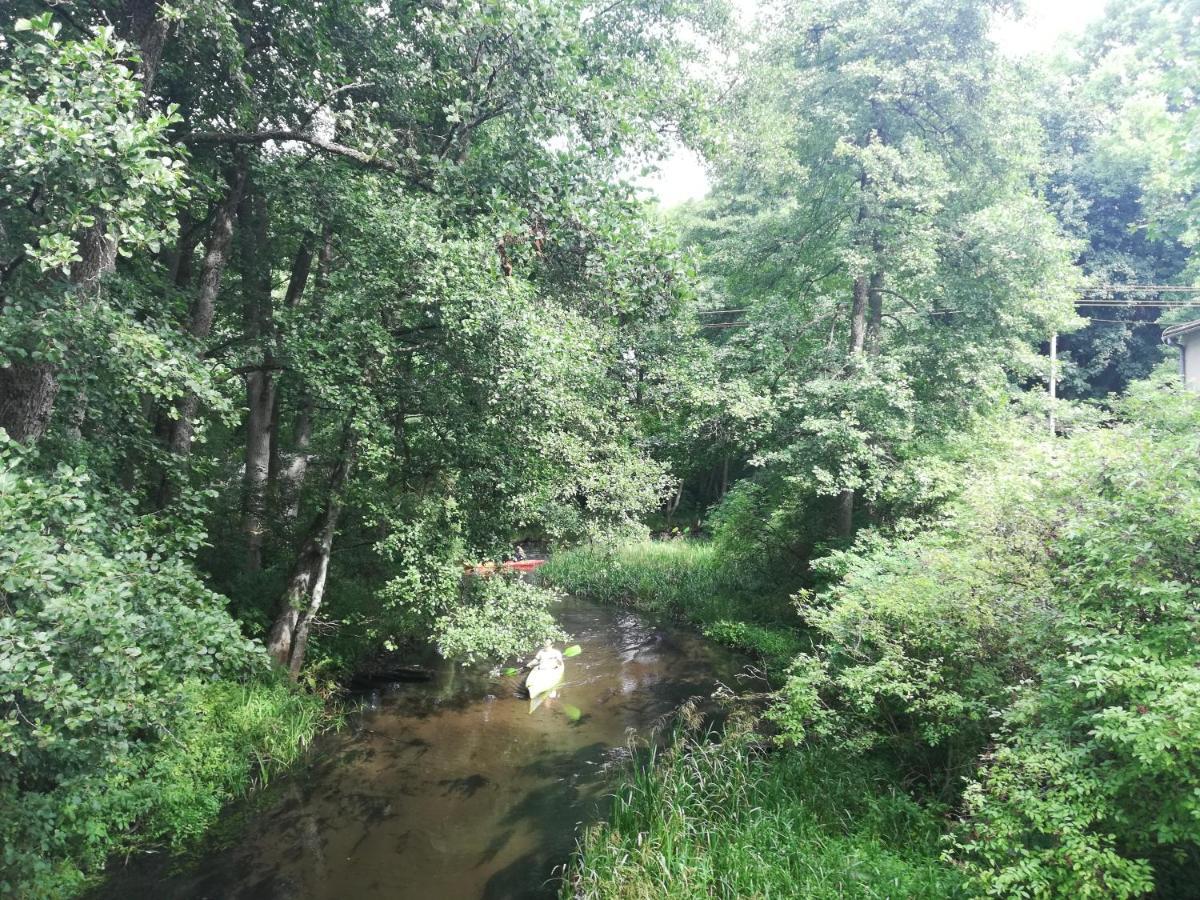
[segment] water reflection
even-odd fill
[[[419,898],[423,900],[554,896],[553,872],[571,852],[579,824],[601,816],[608,768],[622,758],[629,732],[645,732],[687,697],[710,694],[718,680],[730,683],[740,664],[731,654],[688,631],[654,627],[632,613],[566,600],[559,619],[584,650],[570,661],[558,695],[530,715],[520,695],[521,677],[446,665],[434,681],[379,691],[347,730],[322,741],[309,766],[271,784],[231,846],[172,873],[164,863],[133,865],[109,881],[97,897],[248,898]]]

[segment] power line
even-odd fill
[[[1145,308],[1182,309],[1200,306],[1200,300],[1190,301],[1123,301],[1101,300],[1097,301],[1077,300],[1074,305],[1079,306],[1106,308],[1119,308],[1134,309]]]
[[[1200,293],[1200,286],[1189,286],[1154,284],[1138,284],[1104,284],[1091,288],[1085,289],[1085,291],[1096,291],[1109,293],[1124,292],[1167,292],[1190,293]]]

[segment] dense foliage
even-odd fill
[[[514,543],[581,544],[544,567],[544,581],[586,597],[690,619],[711,637],[753,652],[781,689],[769,717],[781,750],[745,734],[723,746],[683,740],[625,796],[609,829],[589,836],[575,882],[583,893],[847,893],[1125,896],[1182,893],[1197,856],[1196,642],[1196,403],[1163,382],[1141,383],[1163,360],[1159,325],[1183,317],[1156,282],[1188,294],[1200,224],[1200,33],[1195,0],[1122,3],[1054,60],[1012,60],[992,39],[1007,0],[769,0],[740,17],[721,0],[492,0],[480,1],[13,0],[0,9],[0,826],[0,893],[56,895],[76,891],[113,851],[147,842],[178,846],[202,833],[226,800],[295,755],[320,724],[318,690],[380,651],[424,642],[463,662],[521,655],[558,632],[554,591],[515,579],[463,577],[474,564],[511,553]],[[639,199],[631,180],[677,141],[706,153],[712,194],[664,216]],[[1059,334],[1060,388],[1069,399],[1126,398],[1057,408],[1057,429],[1046,428],[1047,345]],[[846,821],[803,793],[831,759],[843,768]],[[936,860],[936,816],[956,815]]]
[[[1176,873],[1194,866],[1200,849],[1196,802],[1200,765],[1195,723],[1198,670],[1195,522],[1200,506],[1197,454],[1200,406],[1174,388],[1142,386],[1110,418],[1054,444],[1025,436],[998,463],[977,468],[967,489],[938,526],[915,535],[861,545],[822,562],[839,576],[835,587],[802,601],[801,614],[818,635],[819,652],[799,658],[774,717],[791,741],[820,736],[854,753],[883,748],[923,778],[944,779],[943,791],[954,793],[961,778],[969,779],[955,851],[982,891],[1005,894],[1022,890],[1038,895],[1135,896],[1158,885],[1169,890]]]
[[[735,311],[730,329],[715,334],[715,365],[732,397],[719,438],[747,478],[733,487],[714,524],[735,544],[781,571],[799,568],[824,540],[849,538],[856,527],[905,515],[938,498],[939,460],[953,456],[957,436],[1004,399],[1010,384],[1037,371],[1036,346],[1072,321],[1073,243],[1064,236],[1038,187],[1040,126],[1029,105],[1026,85],[988,39],[989,6],[976,0],[902,4],[835,0],[817,4],[764,6],[761,39],[745,57],[728,114],[728,148],[712,195],[682,221],[702,258],[711,305]]]
[[[666,465],[645,451],[633,382],[664,369],[664,335],[675,332],[691,296],[683,257],[622,180],[630,164],[657,154],[666,134],[697,136],[708,90],[689,73],[726,20],[721,4],[649,0],[598,11],[587,2],[375,3],[113,0],[85,4],[14,1],[0,11],[0,560],[0,845],[0,893],[69,893],[115,849],[137,841],[176,844],[198,834],[256,770],[293,757],[317,725],[317,702],[279,674],[311,687],[343,673],[383,646],[421,639],[462,660],[517,655],[558,633],[551,592],[503,580],[463,580],[463,564],[499,555],[520,537],[554,540],[630,532],[672,485]]]
[[[39,474],[30,453],[0,435],[0,576],[0,744],[4,760],[0,778],[0,890],[53,896],[76,885],[83,870],[99,864],[122,843],[124,831],[137,822],[146,836],[173,841],[198,832],[214,818],[222,801],[248,783],[247,762],[256,756],[264,767],[293,757],[315,729],[319,702],[297,694],[270,674],[262,646],[244,637],[226,611],[226,599],[206,589],[180,549],[165,542],[157,523],[138,516],[119,498],[103,495],[86,473],[61,464],[52,474]]]

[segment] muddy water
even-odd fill
[[[368,707],[341,732],[322,741],[309,765],[274,782],[249,811],[230,810],[229,816],[242,819],[232,846],[169,874],[161,864],[129,867],[108,883],[99,896],[174,898],[412,898],[416,900],[547,897],[556,894],[555,869],[569,857],[580,825],[602,816],[611,770],[624,756],[630,734],[647,734],[658,720],[690,697],[710,694],[718,682],[735,686],[741,661],[690,631],[652,626],[630,612],[567,600],[561,606],[559,621],[584,651],[569,661],[560,694],[530,714],[528,703],[518,696],[519,678],[444,664],[433,683],[401,685],[370,697]]]

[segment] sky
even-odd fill
[[[1060,38],[1081,32],[1086,26],[1102,17],[1109,0],[1026,0],[1026,15],[1018,21],[1008,20],[998,22],[994,29],[995,39],[1005,53],[1017,57],[1049,53]],[[703,197],[709,191],[709,180],[701,159],[689,149],[679,147],[664,161],[656,174],[639,179],[639,184],[649,195],[656,196],[664,207],[672,207],[691,199]],[[734,0],[743,17],[752,16],[756,0]]]

